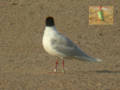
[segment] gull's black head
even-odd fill
[[[54,18],[52,17],[47,17],[46,20],[46,26],[54,26]]]

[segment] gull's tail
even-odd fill
[[[102,60],[98,58],[94,58],[89,56],[78,56],[75,58],[77,58],[84,61],[97,62],[101,62]]]

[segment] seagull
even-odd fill
[[[82,61],[97,62],[101,62],[101,59],[97,58],[92,58],[94,57],[89,56],[84,52],[73,42],[68,38],[60,33],[61,32],[58,32],[55,26],[54,18],[50,16],[46,18],[45,24],[46,24],[42,40],[43,47],[47,53],[54,56],[59,57],[63,59],[64,58],[74,58],[78,59]],[[58,61],[56,61],[56,66],[54,70],[54,72],[57,72],[57,67]],[[62,70],[64,73],[64,59],[62,62],[63,66]]]

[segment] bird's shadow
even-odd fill
[[[97,70],[97,71],[94,71],[94,72],[96,72],[96,73],[101,73],[102,74],[102,73],[108,73],[108,74],[120,74],[120,71],[112,71],[112,70]],[[92,71],[93,72],[93,71]]]
[[[120,74],[120,71],[116,71],[108,70],[97,70],[93,71],[78,71],[76,72],[86,73],[84,74],[91,73],[104,74]]]

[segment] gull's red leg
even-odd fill
[[[55,72],[57,72],[58,62],[59,61],[56,61],[56,65],[54,71]]]
[[[64,72],[64,59],[62,62],[62,72]]]

